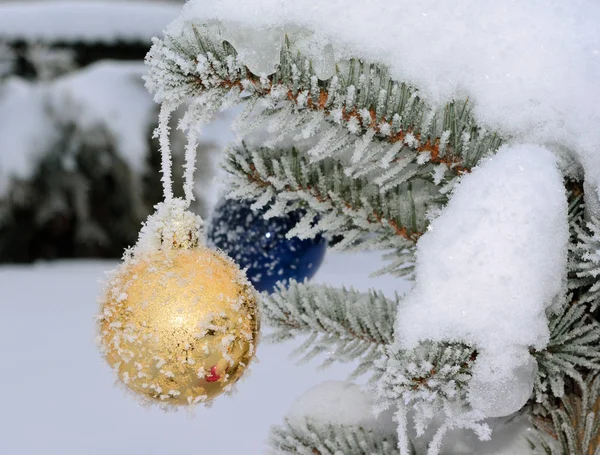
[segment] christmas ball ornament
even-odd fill
[[[229,389],[242,375],[253,358],[259,330],[259,324],[256,293],[238,266],[221,252],[210,250],[199,242],[200,220],[187,211],[187,202],[174,199],[158,205],[157,213],[150,218],[142,230],[139,241],[111,277],[102,299],[102,309],[99,318],[99,340],[102,351],[107,361],[116,371],[120,380],[140,396],[169,405],[191,405],[211,400]]]
[[[264,219],[263,215],[268,208],[256,211],[251,210],[252,201],[222,200],[216,206],[207,234],[208,243],[222,250],[243,268],[247,268],[247,276],[257,290],[272,292],[278,282],[286,283],[292,279],[300,282],[310,278],[315,274],[322,262],[327,248],[327,240],[319,234],[313,239],[286,238],[286,234],[298,223],[303,215],[301,211],[293,212],[283,217]]]

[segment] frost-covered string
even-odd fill
[[[184,179],[183,187],[185,200],[188,205],[195,199],[193,191],[194,187],[194,176],[196,168],[196,161],[198,142],[198,138],[202,133],[203,127],[212,121],[219,110],[227,106],[219,90],[211,90],[191,102],[180,121],[178,128],[182,131],[186,133],[187,143],[185,150]]]
[[[398,408],[395,414],[395,419],[397,423],[398,444],[398,448],[401,455],[410,455],[410,441],[408,437],[407,412],[406,408],[402,402],[398,402]]]
[[[159,117],[159,123],[154,135],[156,137],[158,137],[161,154],[161,167],[164,198],[166,202],[173,199],[172,178],[172,159],[170,145],[169,129],[170,131],[169,122],[171,116],[177,106],[172,103],[165,102],[161,106]]]
[[[188,132],[188,142],[185,149],[184,179],[184,187],[183,185],[185,200],[188,205],[195,200],[193,189],[194,187],[194,175],[196,168],[196,158],[198,142],[197,141],[197,134],[193,131]]]
[[[158,136],[161,153],[161,168],[164,197],[165,201],[169,201],[173,199],[172,162],[172,154],[170,146],[170,129],[169,122],[172,114],[178,107],[177,103],[164,102],[161,107],[159,115],[159,124],[154,136]],[[196,160],[198,141],[198,129],[190,127],[190,122],[189,115],[192,110],[190,108],[180,123],[180,129],[187,131],[187,144],[185,149],[184,178],[183,188],[184,192],[184,198],[187,207],[195,198],[193,190],[194,186],[194,178],[196,167]]]

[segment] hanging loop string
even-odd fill
[[[169,122],[173,113],[177,109],[177,104],[166,102],[162,104],[159,115],[159,122],[157,130],[155,131],[154,138],[158,136],[161,154],[161,166],[164,201],[171,201],[173,197],[172,162],[172,154],[170,146],[170,129]],[[195,198],[193,190],[194,186],[194,176],[196,168],[197,138],[197,134],[193,128],[188,126],[188,131],[187,136],[188,142],[185,149],[184,180],[183,188],[184,192],[184,199],[188,207]]]
[[[197,135],[194,131],[190,130],[188,133],[188,141],[185,150],[184,179],[183,187],[185,200],[188,207],[189,207],[190,203],[195,200],[194,191],[194,176],[196,168],[196,157],[198,144]]]
[[[408,437],[408,432],[407,411],[405,405],[402,403],[398,403],[398,408],[394,416],[397,424],[398,442],[398,448],[401,455],[411,455],[410,445],[410,441]]]
[[[185,158],[183,178],[184,201],[187,207],[195,200],[194,191],[198,138],[203,127],[213,119],[221,104],[217,103],[207,106],[204,99],[188,107],[179,124],[179,129],[186,132],[187,142],[185,149]],[[172,155],[170,145],[170,131],[169,122],[173,113],[181,103],[166,102],[161,105],[159,116],[159,124],[153,137],[158,137],[161,151],[161,166],[164,197],[165,201],[173,200],[172,161]]]
[[[187,142],[185,149],[184,179],[183,186],[185,200],[189,208],[190,203],[195,200],[194,191],[194,176],[196,169],[196,164],[198,143],[198,139],[201,134],[203,127],[211,121],[222,104],[219,99],[214,100],[209,98],[202,97],[195,100],[188,108],[181,120],[178,128],[186,132]]]
[[[175,110],[177,106],[175,104],[166,102],[161,105],[159,116],[159,123],[153,137],[158,137],[161,154],[161,166],[164,200],[169,201],[173,199],[172,178],[172,158],[170,146],[170,140],[169,133],[170,129],[169,122],[172,114]]]

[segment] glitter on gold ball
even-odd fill
[[[222,253],[199,247],[150,251],[137,254],[119,267],[110,281],[99,318],[99,341],[106,360],[117,371],[119,379],[136,393],[168,405],[185,405],[208,401],[225,392],[241,377],[254,355],[259,331],[259,324],[256,294],[237,265]]]

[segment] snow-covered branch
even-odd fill
[[[230,149],[224,167],[231,177],[228,182],[232,197],[239,198],[258,199],[260,204],[265,204],[275,199],[270,212],[278,216],[301,207],[307,212],[304,220],[289,234],[301,237],[312,237],[318,233],[324,233],[342,240],[335,247],[339,249],[369,249],[394,250],[393,264],[388,271],[405,274],[411,271],[415,243],[428,225],[427,213],[430,208],[439,206],[445,199],[429,181],[423,179],[415,180],[385,191],[365,178],[354,178],[348,176],[342,163],[331,158],[312,164],[306,154],[295,149],[271,150],[265,148],[251,149],[241,144]]]
[[[599,265],[598,254],[600,247],[600,223],[593,218],[589,223],[584,219],[583,202],[583,195],[579,186],[573,182],[568,182],[569,196],[569,224],[571,235],[569,246],[569,275],[568,286],[570,293],[569,303],[549,317],[550,340],[546,349],[534,352],[538,367],[535,389],[536,401],[551,407],[552,397],[563,397],[564,393],[572,388],[573,381],[581,383],[587,372],[600,371],[600,353],[598,349],[600,338],[600,326],[593,316],[600,298],[595,271]]]
[[[381,377],[376,384],[380,407],[386,408],[400,402],[415,410],[414,418],[417,434],[422,434],[433,418],[441,414],[447,405],[463,401],[465,390],[472,374],[473,363],[476,358],[476,353],[473,348],[456,343],[433,343],[427,342],[410,351],[403,350],[396,344],[386,346],[386,355],[376,362]]]
[[[157,101],[177,104],[188,98],[197,98],[208,92],[221,94],[213,97],[240,103],[245,101],[251,107],[239,126],[244,134],[264,124],[272,134],[269,144],[274,146],[290,139],[309,142],[308,154],[314,161],[334,156],[347,158],[346,169],[349,175],[361,176],[379,172],[380,186],[392,188],[402,183],[412,174],[411,164],[429,164],[436,172],[438,181],[449,180],[476,165],[482,157],[491,154],[499,147],[501,140],[497,135],[478,126],[474,120],[467,102],[450,102],[440,108],[429,107],[420,97],[416,89],[392,78],[385,66],[350,58],[336,63],[334,75],[326,79],[319,79],[310,59],[287,37],[281,49],[279,65],[272,74],[255,74],[250,71],[231,44],[219,37],[219,29],[198,25],[187,26],[177,38],[168,34],[162,41],[157,39],[147,57],[149,75],[146,80]]]
[[[571,380],[581,381],[584,372],[589,370],[600,371],[600,353],[597,348],[600,338],[600,325],[589,314],[583,304],[573,304],[549,319],[550,339],[547,347],[543,350],[534,352],[533,355],[537,362],[538,370],[534,390],[537,402],[548,403],[549,397],[563,397],[565,389],[565,382]]]
[[[395,301],[387,298],[378,292],[360,293],[352,289],[337,289],[328,286],[291,282],[288,288],[280,287],[275,293],[263,296],[263,321],[276,330],[270,336],[271,340],[281,342],[296,336],[309,336],[297,350],[297,354],[303,354],[303,361],[325,352],[329,355],[323,364],[361,360],[353,375],[362,374],[373,370],[373,362],[382,355],[381,347],[392,342],[393,332],[393,323],[397,309],[399,297]]]
[[[585,382],[580,382],[577,390],[561,399],[558,406],[550,411],[549,418],[539,418],[534,421],[542,436],[537,440],[539,447],[543,449],[546,454],[551,455],[579,454],[594,455],[600,455],[600,440],[598,436],[600,430],[600,376],[596,374],[589,376]],[[547,435],[551,438],[549,442]]]
[[[373,398],[372,393],[353,383],[342,381],[329,381],[318,385],[301,395],[288,411],[284,425],[272,428],[270,445],[279,453],[315,455],[398,455],[398,440],[392,412],[383,412],[376,414],[373,409]]]
[[[580,223],[571,223],[574,240],[570,247],[571,256],[569,266],[572,277],[569,284],[571,290],[577,290],[579,301],[590,306],[590,312],[596,310],[600,304],[600,220],[593,217],[586,223],[582,217]]]
[[[346,455],[398,455],[396,434],[391,433],[382,438],[379,433],[355,426],[326,424],[307,421],[303,426],[293,424],[288,420],[285,425],[272,428],[270,443],[279,453],[286,454],[311,455],[336,455],[342,453]]]

